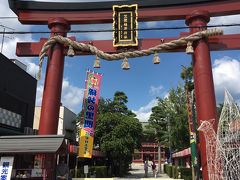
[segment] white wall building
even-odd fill
[[[58,130],[57,134],[61,135],[65,135],[65,137],[69,139],[73,140],[77,139],[75,137],[75,125],[73,122],[75,119],[77,115],[67,108],[63,106],[60,106],[59,117],[58,126]],[[39,129],[40,116],[41,112],[41,107],[35,107],[34,120],[33,125],[33,129]]]

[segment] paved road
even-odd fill
[[[120,178],[115,178],[117,177],[111,178],[73,178],[73,180],[131,180],[135,179],[140,180],[154,180],[158,179],[165,180],[172,180],[174,179],[170,178],[165,174],[158,174],[156,179],[155,177],[154,179],[153,174],[151,168],[149,168],[149,173],[147,178],[144,177],[145,173],[143,164],[132,164],[132,169],[127,176]]]
[[[145,175],[144,168],[143,164],[132,164],[132,169],[129,173],[128,175],[123,178],[116,178],[119,179],[142,179],[140,180],[146,179],[151,180],[149,179],[159,179],[166,180],[170,180],[173,178],[169,178],[168,175],[164,174],[159,174],[158,173],[157,178],[154,178],[153,175],[151,168],[149,168],[148,175],[147,179],[146,177],[143,176]],[[116,179],[115,177],[114,179]]]

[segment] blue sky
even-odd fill
[[[101,69],[95,69],[96,72],[103,73],[103,77],[101,91],[100,95],[105,98],[112,98],[116,91],[124,91],[128,97],[128,107],[136,113],[141,121],[146,121],[151,113],[151,109],[156,103],[156,96],[163,97],[167,96],[168,89],[176,87],[179,83],[183,83],[180,77],[181,65],[188,66],[191,60],[190,56],[184,53],[160,53],[161,64],[157,65],[152,64],[153,56],[129,59],[131,69],[127,71],[121,69],[121,65],[122,61],[112,62],[101,60]],[[219,51],[217,52],[211,52],[216,97],[218,102],[222,102],[224,88],[228,89],[236,101],[240,102],[240,55],[239,51]],[[63,105],[77,113],[81,110],[84,85],[84,81],[86,77],[86,69],[93,69],[94,56],[78,56],[73,58],[65,57],[64,81],[63,79],[62,101]],[[31,75],[35,76],[38,69],[38,58],[20,58],[15,56],[15,48],[16,42],[21,41],[26,42],[39,41],[39,37],[48,37],[49,33],[44,35],[15,35],[5,39],[3,49],[3,53],[9,58],[17,58],[28,66],[27,70]],[[46,26],[37,26],[21,25],[16,19],[0,20],[0,24],[13,28],[17,31],[25,31],[48,30]],[[153,38],[178,37],[180,32],[185,30],[168,30],[164,31],[147,31],[139,32],[139,38]],[[170,21],[166,22],[150,22],[140,23],[139,28],[162,27],[168,27],[185,26],[184,21]],[[75,34],[78,40],[112,39],[112,33],[86,33],[84,34]],[[240,23],[240,14],[233,16],[212,18],[210,24],[223,24]],[[76,25],[72,26],[72,30],[109,29],[113,26],[110,24],[99,24],[97,25]],[[43,68],[42,78],[38,83],[37,91],[36,105],[41,105],[41,99],[45,74],[46,58]],[[0,17],[7,16],[16,16],[9,8],[7,1],[1,1],[0,13]],[[240,27],[224,28],[224,34],[233,33],[240,33]]]

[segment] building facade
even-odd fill
[[[154,134],[152,137],[143,137],[141,144],[141,148],[139,150],[135,150],[133,155],[133,159],[132,162],[135,163],[144,163],[142,162],[146,160],[158,162],[158,156],[160,155],[162,163],[163,162],[165,162],[166,156],[165,151],[165,147],[162,145],[158,143],[156,143],[155,136]],[[143,131],[149,130],[147,127],[149,123],[147,122],[141,122],[143,129]],[[153,129],[152,129],[153,131],[155,130]]]
[[[57,135],[65,135],[65,138],[70,139],[68,140],[74,141],[76,140],[75,129],[75,124],[72,122],[76,119],[77,115],[73,112],[67,108],[63,106],[60,106],[59,114],[58,129]],[[38,130],[39,128],[40,117],[41,111],[41,107],[35,107],[34,121],[33,125],[33,129]]]
[[[19,135],[24,134],[25,128],[32,128],[33,124],[34,109],[35,105],[36,92],[37,80],[29,74],[26,71],[25,65],[16,60],[12,61],[0,53],[0,136],[9,135]],[[21,64],[21,66],[18,65]]]
[[[158,151],[160,144],[156,143],[149,143],[151,142],[143,143],[145,142],[141,143],[142,147],[141,146],[140,150],[135,150],[133,157],[133,163],[144,163],[142,162],[146,160],[158,162],[158,155],[159,155]],[[161,146],[160,150],[161,152],[161,161],[164,162],[165,162],[166,157],[165,156],[165,150],[164,146]]]

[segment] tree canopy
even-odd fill
[[[101,150],[106,154],[107,158],[113,169],[115,175],[123,175],[126,171],[128,167],[129,163],[131,163],[132,157],[134,150],[139,148],[141,144],[142,132],[142,125],[136,117],[137,116],[128,109],[126,104],[128,101],[127,97],[124,92],[117,91],[114,95],[113,100],[108,99],[106,100],[101,98],[99,102],[99,107],[97,117],[97,122],[95,132],[95,144],[98,144]]]
[[[179,86],[175,89],[170,89],[168,97],[164,99],[160,98],[158,98],[158,105],[152,108],[152,113],[149,119],[149,121],[150,125],[156,129],[156,135],[159,142],[167,147],[171,147],[174,151],[183,149],[184,148],[189,147],[189,139],[188,124],[188,120],[186,106],[186,96],[184,90],[182,86]]]

